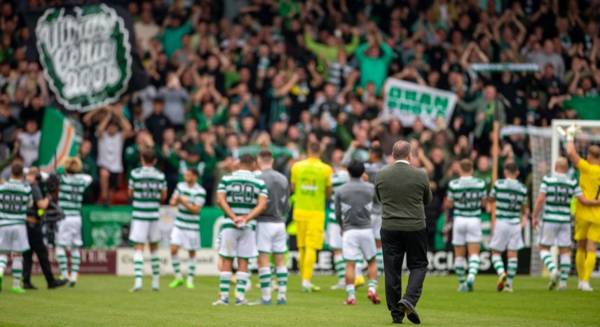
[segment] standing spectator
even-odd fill
[[[111,200],[111,191],[118,187],[120,175],[123,171],[123,162],[122,158],[125,139],[129,137],[132,129],[130,124],[123,115],[120,106],[114,106],[103,109],[105,116],[97,127],[96,134],[98,141],[98,151],[97,162],[100,169],[100,201],[105,204],[109,204]]]
[[[160,97],[156,97],[153,101],[153,109],[152,113],[145,121],[145,125],[148,130],[152,136],[155,143],[159,145],[162,144],[162,138],[164,130],[170,127],[171,123],[170,119],[165,115],[164,110],[164,99]]]
[[[563,58],[555,51],[555,47],[553,39],[546,39],[543,43],[543,48],[536,51],[529,55],[528,59],[542,67],[549,63],[554,67],[554,71],[557,77],[562,78],[565,72],[565,66]]]
[[[474,113],[475,117],[474,135],[479,152],[488,154],[491,147],[491,141],[489,135],[492,130],[494,121],[497,120],[502,126],[506,121],[506,115],[504,103],[498,99],[496,89],[493,85],[487,85],[484,89],[482,95],[474,101],[469,103],[459,102],[462,110]]]
[[[189,97],[188,92],[182,87],[178,76],[174,73],[170,73],[167,79],[167,85],[159,90],[158,97],[161,97],[164,101],[164,114],[177,129],[181,129],[185,121],[185,107]]]
[[[159,34],[160,30],[159,26],[154,22],[151,10],[143,10],[141,15],[141,19],[134,24],[134,28],[138,44],[139,49],[144,53],[148,51],[150,47],[149,43],[152,38]]]
[[[19,143],[19,154],[23,160],[24,166],[27,167],[31,167],[35,163],[38,158],[38,154],[41,136],[41,132],[39,131],[38,124],[35,120],[31,119],[31,120],[26,121],[24,131],[19,132],[17,136],[17,140]]]
[[[370,82],[375,85],[377,95],[381,92],[384,82],[384,81],[388,74],[388,68],[394,56],[393,50],[384,42],[382,36],[377,32],[373,32],[367,36],[367,43],[362,44],[356,51],[356,58],[359,64],[360,74],[360,86],[365,89]]]

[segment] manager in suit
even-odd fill
[[[427,237],[424,207],[431,201],[432,196],[427,175],[423,170],[411,166],[411,145],[405,141],[399,141],[394,144],[392,153],[395,163],[383,169],[376,175],[375,184],[376,195],[383,208],[383,216],[381,234],[383,249],[387,305],[394,323],[401,323],[405,316],[413,323],[420,324],[420,319],[415,308],[420,297],[428,265],[427,254]],[[407,266],[410,273],[406,290],[402,297],[401,277],[403,260],[406,255]]]

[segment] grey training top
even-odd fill
[[[368,177],[368,181],[375,186],[375,178],[377,173],[387,165],[382,161],[378,162],[370,163],[365,163],[365,171]],[[381,217],[382,213],[382,208],[381,204],[375,197],[372,210],[372,215]]]
[[[344,231],[355,229],[368,229],[372,228],[371,215],[375,191],[373,185],[356,178],[352,178],[349,182],[340,187],[336,192],[335,197],[335,205],[336,219]]]
[[[265,182],[269,195],[267,206],[265,210],[261,213],[257,219],[258,222],[285,222],[287,213],[289,212],[289,184],[287,178],[282,174],[272,169],[266,169],[256,176]]]

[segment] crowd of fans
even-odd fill
[[[151,81],[146,89],[124,96],[118,104],[84,114],[72,114],[83,124],[84,138],[80,153],[87,172],[93,175],[99,196],[88,200],[103,203],[118,201],[113,191],[125,188],[125,175],[139,164],[139,151],[144,148],[155,148],[172,191],[186,166],[199,168],[203,185],[211,195],[220,176],[230,170],[235,158],[244,153],[255,153],[264,147],[273,150],[279,170],[287,173],[292,162],[304,156],[304,145],[310,140],[320,141],[325,161],[340,166],[346,159],[387,160],[394,142],[405,137],[414,144],[414,164],[424,167],[430,175],[435,197],[428,214],[433,224],[442,211],[442,201],[448,180],[457,175],[457,160],[466,157],[473,159],[479,176],[491,179],[490,134],[494,118],[502,124],[546,126],[555,117],[576,117],[566,101],[570,96],[597,96],[600,79],[599,1],[460,1],[444,0],[422,1],[349,0],[309,1],[282,0],[168,1],[130,1],[126,5],[134,20],[137,49]],[[36,6],[45,1],[29,1],[25,4],[5,2],[0,7],[0,162],[21,158],[27,167],[35,164],[44,109],[54,103],[38,63],[25,61],[28,30],[17,10],[19,6]],[[413,126],[403,126],[398,119],[383,114],[383,86],[388,76],[454,92],[460,100],[450,121],[436,130],[427,129],[417,120]],[[514,158],[522,171],[521,179],[528,178],[530,150],[525,136],[515,136],[502,140],[501,159]],[[535,72],[474,72],[471,63],[537,63],[541,69]]]

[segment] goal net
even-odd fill
[[[551,127],[544,128],[538,127],[506,126],[501,131],[501,138],[508,137],[515,135],[519,135],[528,137],[531,154],[531,174],[532,198],[530,203],[533,204],[539,192],[539,188],[543,177],[551,172],[557,159],[561,156],[565,156],[566,152],[565,148],[566,140],[559,131],[560,128],[565,129],[574,124],[580,127],[580,132],[576,135],[575,142],[576,149],[581,157],[585,158],[587,154],[587,150],[590,145],[595,144],[600,145],[600,121],[584,120],[553,120]],[[530,271],[532,275],[540,275],[543,271],[543,265],[539,257],[539,253],[536,246],[539,235],[539,232],[530,227],[525,232],[525,243],[530,246],[532,250]],[[577,178],[577,171],[571,166],[570,173]]]

